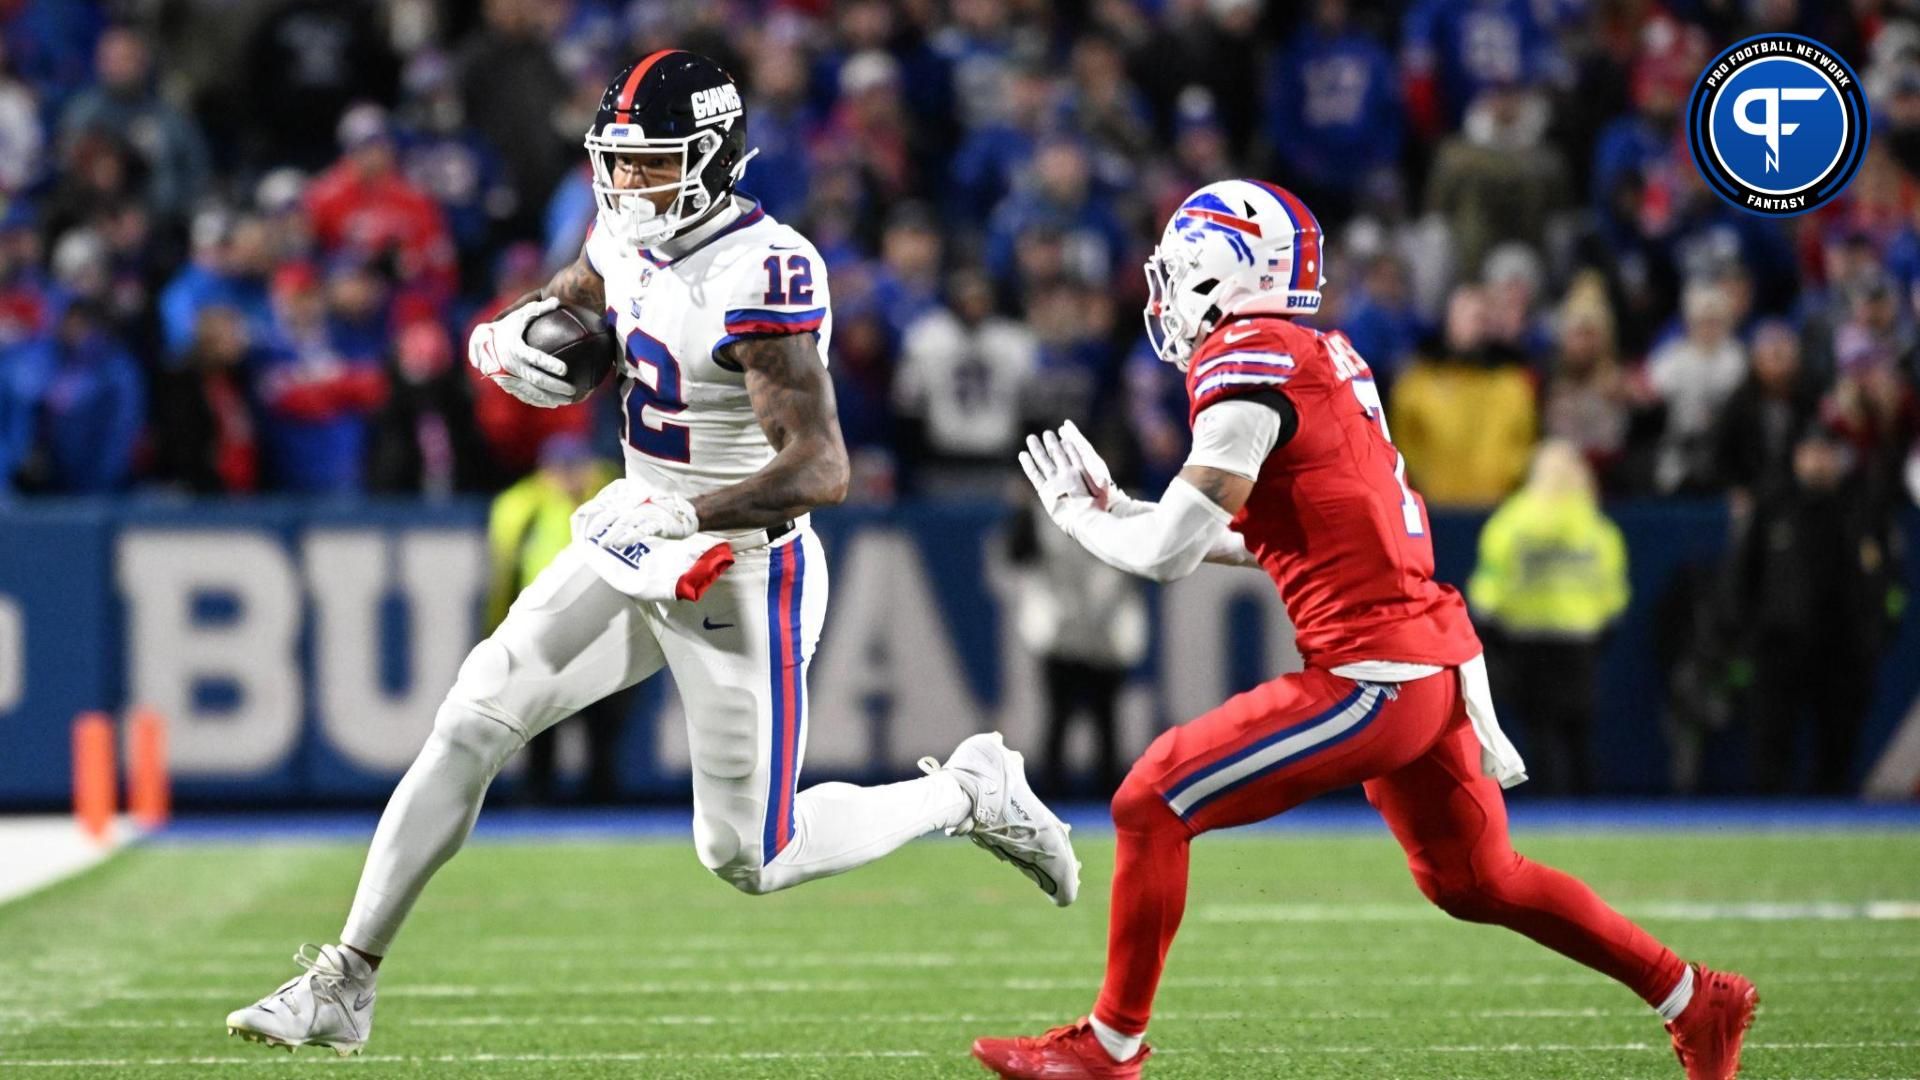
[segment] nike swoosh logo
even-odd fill
[[[714,631],[733,628],[738,624],[730,623],[714,623],[710,617],[703,617],[703,629],[710,631]]]
[[[769,250],[787,251],[790,250],[799,250],[800,245],[768,245]]]
[[[1049,896],[1057,896],[1059,888],[1057,881],[1036,863],[1010,855],[1004,855],[1007,861],[1028,874],[1043,890]]]
[[[1249,330],[1238,333],[1228,333],[1223,335],[1223,340],[1230,344],[1258,333],[1258,330]]]
[[[356,997],[353,1007],[354,1012],[364,1011],[373,1003],[375,995],[372,993],[365,993]]]

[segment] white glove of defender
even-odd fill
[[[1073,443],[1062,439],[1055,431],[1049,430],[1038,436],[1027,436],[1027,450],[1019,454],[1020,465],[1039,496],[1043,507],[1055,524],[1072,535],[1071,522],[1082,515],[1100,511],[1084,462]]]
[[[1067,419],[1057,431],[1063,446],[1069,448],[1079,464],[1096,509],[1123,516],[1131,516],[1131,509],[1139,503],[1113,482],[1109,467],[1073,421]]]
[[[571,519],[574,536],[611,551],[626,548],[645,538],[677,540],[693,535],[699,528],[698,516],[690,502],[681,496],[653,491],[637,481],[622,478],[609,483],[600,493],[576,510]]]
[[[542,408],[553,408],[572,403],[573,388],[566,382],[566,365],[560,360],[527,344],[524,339],[526,327],[534,319],[561,306],[559,299],[550,297],[520,307],[491,322],[483,323],[475,328],[469,340],[468,355],[470,364],[508,393],[524,403]]]

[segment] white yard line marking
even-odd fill
[[[775,954],[756,952],[735,957],[704,955],[664,955],[648,958],[647,967],[657,970],[709,971],[732,968],[777,969],[796,968],[856,969],[861,968],[916,970],[959,968],[1003,968],[1007,963],[1006,957],[987,954],[852,952]],[[255,977],[264,973],[260,963],[225,961],[167,963],[163,970],[168,975]],[[1055,966],[1094,965],[1096,972],[1103,956],[1094,948],[1081,952],[1022,952],[1019,957],[1021,964]],[[538,963],[543,970],[603,969],[607,946],[603,942],[588,962],[563,956],[549,957]],[[518,957],[511,961],[516,971],[523,970],[527,960]],[[1262,953],[1278,965],[1289,958]],[[1312,958],[1303,951],[1291,959],[1303,961]]]
[[[597,982],[535,987],[506,984],[448,983],[401,984],[382,989],[382,995],[398,998],[448,999],[726,994],[882,993],[922,984],[864,979],[829,980],[769,980]],[[1334,989],[1372,987],[1519,987],[1596,985],[1592,973],[1571,972],[1563,974],[1517,975],[1482,977],[1466,975],[1386,975],[1365,977],[1320,975],[1172,976],[1162,981],[1164,987],[1203,990],[1279,989]],[[1008,991],[1023,992],[1083,991],[1097,984],[1097,973],[1081,978],[964,979],[947,982],[944,988],[964,992]],[[1764,980],[1771,984],[1900,984],[1920,981],[1920,971],[1875,973],[1815,971],[1771,973]],[[100,995],[102,1000],[142,1001],[230,1000],[236,992],[232,986],[189,985],[113,989]],[[0,1001],[17,1005],[30,999],[11,997]]]
[[[1195,1056],[1307,1056],[1319,1054],[1364,1055],[1417,1053],[1425,1054],[1448,1053],[1456,1054],[1661,1052],[1670,1054],[1671,1046],[1668,1042],[1634,1041],[1601,1044],[1545,1043],[1468,1044],[1439,1044],[1420,1046],[1349,1045],[1324,1045],[1229,1047],[1198,1049],[1171,1048],[1155,1052]],[[1908,1049],[1920,1047],[1920,1040],[1863,1040],[1857,1041],[1762,1042],[1750,1041],[1743,1044],[1746,1050],[1787,1051],[1866,1049]]]
[[[821,1051],[662,1051],[623,1052],[411,1055],[363,1055],[359,1062],[396,1064],[597,1063],[704,1060],[715,1061],[851,1060],[924,1059],[958,1055],[917,1050]],[[1413,1046],[1325,1045],[1230,1047],[1203,1049],[1166,1048],[1159,1053],[1189,1056],[1272,1056],[1448,1054],[1583,1053],[1669,1052],[1667,1044],[1639,1041],[1598,1044],[1438,1044]],[[0,1068],[91,1068],[245,1066],[299,1064],[331,1065],[337,1060],[329,1053],[311,1053],[282,1059],[270,1055],[122,1058],[0,1058]],[[1909,1049],[1920,1047],[1920,1039],[1798,1042],[1748,1042],[1748,1049],[1770,1051]]]
[[[579,1015],[546,1017],[490,1013],[439,1017],[413,1016],[403,1021],[407,1027],[442,1028],[530,1027],[620,1027],[837,1026],[1054,1023],[1061,1019],[1059,1012],[1006,1010],[998,1012],[793,1014],[788,1013],[722,1014],[663,1014]],[[1368,1009],[1267,1012],[1245,1011],[1156,1011],[1155,1023],[1289,1023],[1476,1020],[1647,1020],[1646,1008],[1503,1009],[1419,1011]],[[215,1026],[216,1017],[160,1019],[60,1019],[46,1021],[39,1026],[80,1029],[127,1030],[207,1029]],[[1813,1009],[1772,1005],[1766,1007],[1767,1016],[1857,1016],[1857,1011],[1845,1008]],[[1884,1009],[1880,1012],[1909,1016],[1920,1012],[1920,1006]]]
[[[700,1060],[733,1061],[912,1059],[936,1056],[922,1050],[849,1050],[845,1051],[655,1051],[566,1053],[487,1053],[431,1055],[361,1055],[351,1060],[359,1062],[421,1065],[434,1064],[557,1063],[603,1063]],[[126,1068],[133,1067],[284,1066],[290,1064],[336,1066],[340,1059],[325,1049],[284,1057],[270,1055],[122,1058],[74,1058],[12,1059],[0,1057],[0,1068]]]

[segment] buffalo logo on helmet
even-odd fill
[[[1145,266],[1149,295],[1143,313],[1150,345],[1162,359],[1184,368],[1200,342],[1229,316],[1266,314],[1290,318],[1319,311],[1323,278],[1321,231],[1317,219],[1299,197],[1263,180],[1218,181],[1194,192],[1175,210]]]

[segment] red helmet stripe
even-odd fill
[[[1317,219],[1302,200],[1287,190],[1264,180],[1253,180],[1255,184],[1265,189],[1279,201],[1292,219],[1296,228],[1296,239],[1290,288],[1294,290],[1318,290],[1321,270],[1321,247],[1322,235]]]
[[[633,71],[622,88],[616,107],[616,112],[627,112],[631,110],[634,97],[643,78],[655,63],[662,58],[679,50],[663,49],[650,54],[636,64]]]

